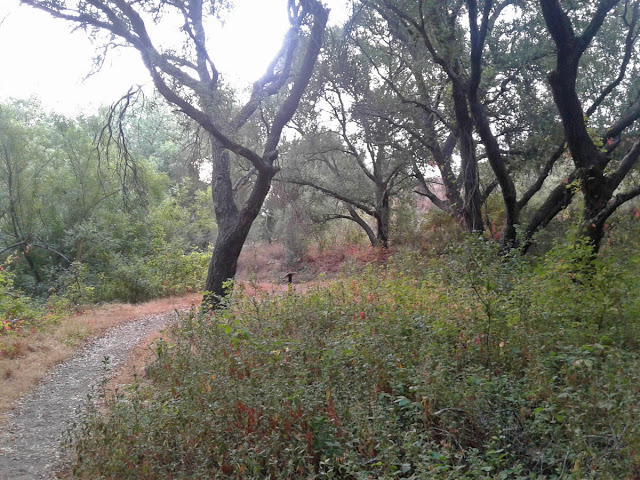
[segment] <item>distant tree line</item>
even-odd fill
[[[598,252],[609,217],[620,207],[640,195],[638,178],[640,97],[638,54],[640,0],[501,0],[418,0],[411,2],[391,0],[353,1],[351,17],[341,26],[327,28],[328,10],[319,0],[287,0],[290,28],[278,53],[262,77],[255,82],[247,99],[240,99],[215,66],[209,24],[226,13],[226,1],[177,0],[134,3],[117,0],[21,0],[88,31],[107,48],[124,44],[137,48],[159,94],[190,120],[199,149],[198,161],[209,163],[217,233],[205,289],[204,307],[218,307],[236,273],[238,256],[255,220],[268,224],[273,215],[272,180],[300,188],[297,199],[314,198],[307,214],[318,221],[345,220],[360,226],[372,245],[388,247],[392,236],[394,209],[412,199],[411,191],[423,196],[470,233],[498,232],[502,252],[517,248],[526,253],[537,232],[547,227],[568,205],[580,203],[580,232]],[[171,14],[183,18],[181,45],[164,44],[155,27]],[[135,191],[137,168],[121,148],[120,190],[124,200]],[[33,229],[9,221],[17,244]],[[197,184],[199,166],[192,162],[191,180]],[[127,141],[116,131],[122,148]]]

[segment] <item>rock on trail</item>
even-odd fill
[[[105,368],[105,357],[109,358],[109,372],[126,360],[133,349],[145,336],[176,319],[176,313],[165,313],[142,317],[113,329],[84,347],[71,358],[49,372],[33,390],[21,400],[4,428],[0,430],[0,480],[29,480],[54,478],[54,469],[59,461],[61,453],[59,449],[62,434],[82,409],[92,388],[110,374]]]

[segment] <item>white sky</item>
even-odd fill
[[[95,49],[83,31],[72,32],[69,22],[54,19],[44,13],[25,6],[19,6],[19,0],[0,0],[0,99],[39,97],[45,107],[64,114],[91,113],[100,105],[113,103],[134,84],[150,84],[150,79],[136,51],[130,48],[110,52],[103,69],[89,78],[84,79],[92,69]],[[235,0],[236,7],[225,25],[220,38],[221,47],[214,50],[216,65],[226,78],[239,86],[248,84],[259,77],[280,47],[282,38],[287,28],[286,0]],[[330,24],[346,18],[345,0],[323,0],[331,9]]]

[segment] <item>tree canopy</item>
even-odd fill
[[[327,22],[328,12],[318,0],[288,0],[287,6],[290,28],[283,41],[282,47],[261,78],[254,83],[249,99],[241,104],[234,103],[213,60],[207,27],[228,6],[224,1],[176,0],[134,3],[123,0],[59,0],[53,1],[25,0],[24,3],[71,22],[97,35],[106,34],[109,40],[105,48],[112,48],[123,42],[137,49],[159,93],[197,123],[209,134],[212,156],[212,191],[219,231],[205,287],[206,292],[204,302],[210,308],[214,308],[225,293],[225,284],[235,276],[238,258],[249,231],[269,191],[272,177],[280,170],[275,163],[278,155],[277,148],[283,129],[293,115],[310,78],[321,46],[323,33]],[[266,121],[265,136],[261,138],[259,151],[237,140],[238,132],[257,111],[264,99],[281,94],[281,101],[273,116]],[[251,192],[241,207],[236,206],[230,168],[229,152],[251,163],[251,173],[256,175]],[[154,30],[170,14],[185,21],[178,29],[179,45],[162,44],[163,36]]]
[[[88,32],[106,51],[126,45],[137,49],[158,93],[185,116],[183,132],[190,132],[192,141],[182,157],[190,156],[186,163],[161,166],[176,181],[188,177],[192,196],[199,187],[204,164],[209,164],[217,233],[206,286],[205,305],[215,308],[235,274],[240,251],[261,211],[272,224],[274,208],[264,208],[274,179],[312,189],[332,200],[318,203],[314,220],[343,219],[361,226],[372,245],[388,246],[393,238],[394,212],[416,193],[425,197],[469,233],[498,232],[503,253],[517,247],[526,252],[535,236],[573,202],[581,209],[580,230],[596,251],[600,247],[609,217],[622,205],[640,195],[637,172],[640,143],[637,120],[640,116],[640,77],[637,64],[640,5],[636,0],[594,0],[586,2],[547,0],[421,0],[409,3],[392,0],[353,1],[351,18],[325,35],[329,11],[319,0],[287,0],[286,9],[290,26],[281,49],[245,97],[231,87],[214,62],[216,47],[211,26],[222,19],[231,6],[225,1],[21,0]],[[116,144],[124,154],[119,175],[124,202],[138,183],[135,159],[127,154],[129,130],[117,129]],[[143,134],[151,144],[164,141],[152,125],[166,120],[147,116]],[[34,230],[13,221],[11,242],[26,244],[24,231]],[[14,172],[22,172],[19,164],[6,171],[15,190]],[[131,98],[125,95],[123,105],[128,108]]]

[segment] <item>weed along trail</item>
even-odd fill
[[[123,363],[144,337],[168,324],[177,318],[175,311],[144,316],[110,330],[104,335],[87,345],[71,358],[54,369],[27,395],[20,401],[17,407],[10,415],[9,421],[0,431],[0,480],[48,479],[53,477],[54,468],[59,460],[61,435],[82,408],[91,390],[119,365]]]

